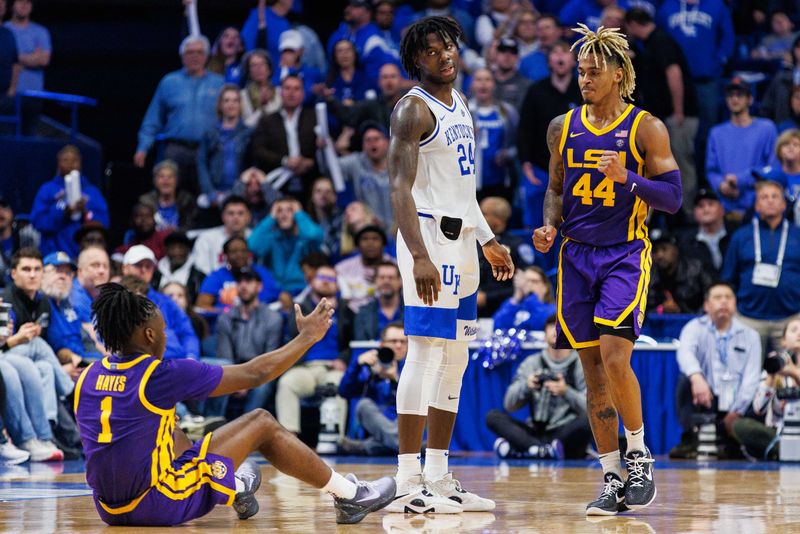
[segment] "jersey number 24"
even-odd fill
[[[458,161],[460,167],[461,175],[466,176],[475,172],[475,160],[472,142],[467,145],[461,144],[457,144],[457,150],[460,155]]]

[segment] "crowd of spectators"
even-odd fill
[[[0,350],[0,369],[6,389],[3,416],[10,441],[0,442],[0,455],[7,461],[58,459],[80,447],[71,437],[66,403],[82,366],[106,353],[91,324],[91,303],[103,283],[113,280],[157,302],[168,328],[166,358],[198,358],[237,363],[281,345],[294,334],[293,301],[306,312],[324,297],[336,303],[335,323],[326,336],[272,388],[268,386],[215,403],[179,406],[182,417],[223,417],[233,411],[269,406],[288,430],[301,433],[301,409],[321,384],[339,387],[341,431],[347,429],[347,400],[364,396],[354,404],[359,440],[341,440],[343,451],[396,450],[392,395],[404,355],[402,285],[394,260],[396,226],[390,202],[387,163],[390,113],[412,85],[398,58],[403,29],[425,15],[454,17],[464,31],[457,88],[466,94],[474,118],[480,206],[497,240],[509,248],[519,272],[513,281],[496,282],[484,261],[477,299],[480,314],[500,328],[549,329],[553,326],[555,257],[537,254],[529,244],[529,230],[541,224],[543,195],[548,186],[546,132],[550,119],[581,104],[571,28],[577,23],[618,26],[627,34],[638,83],[634,102],[665,122],[683,178],[685,208],[675,216],[652,215],[653,258],[647,314],[706,314],[684,327],[679,363],[685,378],[677,385],[685,449],[696,442],[690,415],[699,407],[720,411],[730,436],[737,437],[738,417],[768,410],[774,377],[759,385],[760,360],[769,350],[794,349],[800,302],[800,202],[800,34],[793,32],[800,12],[789,2],[767,12],[737,4],[733,10],[722,0],[569,0],[430,0],[424,1],[348,0],[341,25],[329,36],[320,36],[294,13],[291,0],[260,0],[240,27],[227,27],[212,41],[200,34],[187,35],[178,48],[183,68],[163,75],[143,116],[133,157],[134,165],[152,170],[153,188],[133,203],[122,244],[109,242],[109,212],[103,192],[82,175],[80,149],[68,144],[57,154],[55,178],[44,181],[26,215],[17,214],[0,198],[0,266],[5,300],[13,304],[12,329]],[[505,399],[506,411],[530,404],[533,426],[522,428],[503,411],[491,412],[488,422],[503,441],[497,446],[504,456],[579,457],[586,451],[585,385],[573,354],[547,350],[523,364]],[[52,48],[47,30],[31,21],[31,0],[12,0],[11,19],[0,28],[0,113],[6,113],[17,89],[41,89]],[[351,357],[350,341],[373,340],[395,351],[392,363],[379,362],[374,351]],[[79,175],[81,198],[68,198],[64,178]],[[537,419],[537,403],[546,391],[552,419]],[[742,431],[756,441],[770,428]],[[546,380],[536,379],[543,366],[555,372]],[[6,0],[0,0],[0,19],[6,14]]]

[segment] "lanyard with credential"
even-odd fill
[[[788,234],[788,222],[784,219],[782,226],[782,231],[779,246],[778,255],[776,261],[776,266],[781,267],[784,258]],[[753,218],[752,224],[753,224],[755,255],[755,260],[756,264],[762,264],[761,244],[759,228],[760,224],[757,218]]]

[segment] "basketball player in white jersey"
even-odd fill
[[[493,510],[496,503],[464,490],[448,469],[448,451],[460,399],[462,377],[468,363],[468,341],[475,339],[479,274],[476,239],[498,280],[510,280],[515,269],[508,251],[497,243],[477,204],[476,193],[473,120],[461,95],[453,87],[459,63],[458,42],[462,31],[449,17],[427,17],[410,26],[401,42],[401,58],[406,71],[420,82],[397,103],[392,116],[388,167],[392,190],[392,202],[398,224],[397,255],[402,276],[405,311],[404,321],[409,343],[408,353],[397,391],[399,449],[396,499],[386,510],[409,513],[451,513]],[[420,453],[427,418],[428,428],[425,468],[421,468]]]

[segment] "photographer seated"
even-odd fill
[[[718,422],[722,421],[726,435],[732,438],[732,428],[735,421],[745,415],[752,402],[759,384],[761,372],[761,341],[757,332],[734,317],[736,310],[736,297],[731,286],[726,283],[714,283],[706,292],[704,304],[705,315],[694,319],[685,325],[681,332],[677,358],[682,375],[678,382],[676,393],[676,402],[679,421],[683,429],[681,442],[669,452],[669,457],[675,459],[689,459],[697,456],[696,414],[716,414]],[[728,450],[739,450],[736,446]]]
[[[755,415],[765,416],[765,423],[749,418],[739,418],[732,424],[733,436],[744,448],[746,453],[757,459],[770,460],[777,460],[779,456],[780,441],[779,431],[783,426],[784,411],[787,400],[780,399],[783,388],[796,388],[800,383],[800,368],[798,364],[798,353],[800,353],[800,319],[793,319],[785,327],[782,338],[782,350],[778,353],[770,353],[766,359],[764,365],[766,376],[759,386],[752,404]]]
[[[396,404],[396,395],[399,376],[407,353],[408,343],[402,323],[391,323],[382,330],[380,347],[363,353],[353,358],[339,386],[339,394],[348,400],[361,397],[356,406],[356,421],[369,435],[368,439],[358,440],[350,439],[345,437],[340,439],[338,449],[339,454],[354,454],[374,456],[398,454],[399,447]]]
[[[494,448],[500,457],[567,459],[583,459],[592,436],[586,412],[586,386],[582,367],[575,351],[553,348],[556,340],[556,316],[552,315],[545,322],[545,340],[548,346],[542,351],[527,357],[520,365],[513,381],[507,390],[504,399],[504,410],[491,410],[486,417],[487,426],[498,436]],[[530,408],[530,419],[524,423],[513,418],[510,414],[526,405]]]

